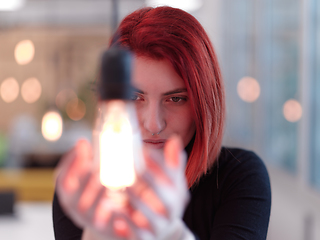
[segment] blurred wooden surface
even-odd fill
[[[12,190],[15,192],[17,201],[52,201],[53,197],[55,181],[54,180],[54,169],[48,168],[39,168],[35,169],[0,169],[0,190]]]

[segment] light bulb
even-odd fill
[[[141,172],[143,169],[143,158],[141,150],[141,139],[136,119],[134,105],[130,101],[116,100],[108,100],[100,104],[100,122],[97,127],[99,146],[100,180],[101,184],[102,184],[111,190],[118,190],[133,185],[136,179],[136,172]]]
[[[113,201],[117,204],[125,199],[123,191],[126,187],[132,186],[136,181],[137,176],[144,170],[144,161],[142,151],[142,143],[139,128],[135,111],[135,106],[131,99],[132,89],[130,82],[131,78],[131,67],[132,57],[130,52],[124,49],[117,47],[113,47],[104,53],[102,60],[101,72],[99,84],[99,93],[98,110],[96,126],[94,133],[94,149],[96,160],[99,164],[99,168],[100,182],[109,190],[108,194]]]

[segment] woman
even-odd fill
[[[147,151],[146,155],[148,171],[140,180],[147,190],[138,192],[128,188],[128,193],[133,209],[122,215],[113,215],[108,211],[103,212],[100,202],[103,197],[103,191],[93,182],[94,176],[89,177],[87,168],[90,164],[90,145],[82,140],[66,158],[62,165],[57,184],[59,199],[55,196],[53,207],[54,226],[56,239],[105,239],[131,238],[140,239],[229,239],[266,239],[270,212],[271,196],[268,174],[261,160],[253,153],[248,151],[221,147],[224,126],[225,108],[224,88],[217,59],[209,39],[203,28],[195,18],[181,10],[168,7],[140,9],[127,16],[121,23],[118,30],[118,36],[113,39],[111,45],[116,44],[129,48],[134,54],[133,84],[137,91],[133,97],[136,107],[144,146]],[[187,162],[184,168],[182,147],[187,153]],[[186,205],[188,198],[187,189],[184,179],[184,172],[190,195],[190,202]],[[91,200],[83,201],[84,195],[93,196]],[[91,206],[86,206],[85,202],[91,202]],[[73,198],[71,192],[77,192]],[[63,211],[59,202],[65,207]],[[91,194],[81,194],[87,191]]]

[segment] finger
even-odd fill
[[[128,224],[125,219],[125,215],[118,212],[111,211],[109,219],[108,224],[105,225],[100,227],[100,232],[104,234],[103,235],[107,236],[111,239],[118,239],[116,240],[123,239],[128,239],[131,233]]]
[[[99,202],[94,214],[94,225],[101,231],[105,231],[105,228],[108,228],[110,221],[112,213],[112,210],[110,206],[109,200],[105,198],[104,198],[100,201]],[[105,196],[105,192],[103,195]]]
[[[166,145],[164,157],[165,157],[165,161],[163,160],[163,156],[160,156],[151,151],[145,150],[145,157],[146,163],[149,172],[152,172],[152,174],[156,180],[156,182],[160,184],[173,185],[177,188],[177,182],[182,180],[185,181],[185,172],[186,154],[182,148],[182,144],[180,138],[177,136],[175,136],[170,139]],[[178,166],[174,166],[170,163],[178,164]]]
[[[149,229],[150,227],[147,219],[143,214],[141,211],[137,210],[133,210],[131,214],[132,221],[134,222],[136,226],[142,229]]]
[[[183,150],[183,145],[180,137],[176,135],[174,135],[167,141],[164,147],[164,153],[165,161],[167,166],[173,169],[176,169],[180,167],[181,163],[181,153]]]
[[[80,199],[83,195],[84,192],[92,177],[92,173],[91,172],[87,172],[83,177],[79,179],[79,186],[76,190],[72,196],[72,200],[78,203],[79,203]],[[80,205],[76,206],[79,207],[79,206]]]
[[[119,237],[126,238],[128,238],[130,236],[131,232],[127,222],[124,217],[120,214],[119,213],[115,213],[112,225],[113,223],[113,230],[115,235]]]
[[[98,207],[101,200],[105,194],[106,190],[104,186],[100,186],[96,195],[95,195],[93,200],[90,204],[86,210],[86,218],[90,220],[90,222],[93,221],[94,223],[96,213],[100,210]]]
[[[79,185],[79,180],[77,176],[76,178],[71,170],[72,168],[73,170],[73,166],[75,163],[76,157],[76,153],[73,148],[69,153],[68,153],[61,159],[58,167],[57,168],[57,181],[58,191],[62,190],[61,191],[69,193],[73,192],[77,189]]]
[[[99,176],[92,174],[90,174],[90,179],[88,179],[88,181],[79,200],[79,206],[78,206],[80,211],[83,212],[87,211],[88,208],[92,205],[100,191],[101,191],[102,185],[101,185],[99,180]]]
[[[158,192],[157,190],[163,188],[167,187],[163,185],[159,185],[157,181],[154,176],[150,173],[149,172],[145,172],[140,176],[141,180],[144,184],[145,185],[143,189],[139,191],[135,191],[136,196],[137,196],[152,210],[156,213],[167,217],[168,213],[166,203],[163,199],[159,197]]]
[[[185,179],[177,177],[175,184],[175,186],[166,186],[157,184],[149,173],[145,172],[141,177],[146,183],[149,187],[149,189],[152,189],[155,194],[157,199],[160,203],[164,209],[161,213],[165,212],[164,216],[168,219],[172,219],[176,217],[181,217],[183,213],[183,210],[189,198],[189,194],[188,190],[186,186]],[[154,205],[154,202],[148,202],[148,204]],[[143,190],[141,194],[143,196]]]
[[[144,152],[146,165],[149,173],[150,172],[151,172],[155,179],[159,184],[165,184],[169,185],[172,184],[172,180],[169,176],[170,174],[167,170],[167,168],[163,160],[163,156],[160,156],[154,152],[150,151],[147,148]]]
[[[140,211],[141,217],[142,215],[144,219],[143,221],[146,221],[148,227],[144,226],[145,227],[138,226],[134,218],[134,215],[132,214],[129,216],[123,214],[122,217],[126,222],[130,230],[130,239],[137,240],[154,240],[155,238],[155,236],[148,230],[150,229],[148,221],[143,215]],[[139,211],[135,211],[135,212],[139,212]]]
[[[83,193],[86,188],[89,181],[92,176],[92,174],[91,173],[87,173],[82,179],[79,179],[79,186],[74,193],[68,196],[63,196],[61,197],[61,201],[62,205],[66,211],[66,212],[70,212],[70,215],[72,215],[76,218],[73,218],[77,221],[78,216],[81,215],[82,211],[80,211],[79,202],[80,202],[82,197],[83,197]],[[79,224],[83,224],[82,222]]]
[[[159,213],[167,218],[168,218],[170,214],[169,215],[170,206],[172,203],[170,205],[170,201],[176,202],[178,200],[169,197],[173,194],[175,197],[175,194],[169,192],[168,190],[172,188],[167,185],[159,185],[151,174],[147,172],[145,172],[141,177],[146,183],[149,187],[145,189],[147,190],[142,191],[140,195],[141,195],[143,199],[144,197],[147,204],[147,205],[152,206],[151,209],[155,209],[155,212]],[[152,189],[152,192],[149,191]]]
[[[87,141],[83,139],[78,141],[73,149],[62,158],[57,169],[58,169],[58,184],[62,187],[64,191],[71,193],[75,191],[79,186],[79,179],[84,173],[88,171],[90,163],[90,159],[92,154],[90,145]]]
[[[166,219],[159,215],[158,215],[153,211],[136,196],[132,190],[133,189],[127,188],[127,191],[129,198],[130,203],[134,206],[135,209],[137,209],[147,218],[151,232],[155,235],[157,235],[158,234],[160,229],[164,229],[164,228],[166,224]]]

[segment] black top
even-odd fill
[[[201,240],[234,240],[238,239],[255,240],[266,239],[271,205],[271,193],[269,179],[267,171],[263,163],[259,157],[252,152],[240,149],[222,148],[219,159],[214,167],[204,176],[200,180],[199,184],[190,189],[191,199],[189,204],[186,209],[183,220],[189,228]],[[75,240],[81,239],[82,230],[76,227],[64,213],[60,206],[55,193],[53,204],[53,215],[54,231],[56,240]]]

